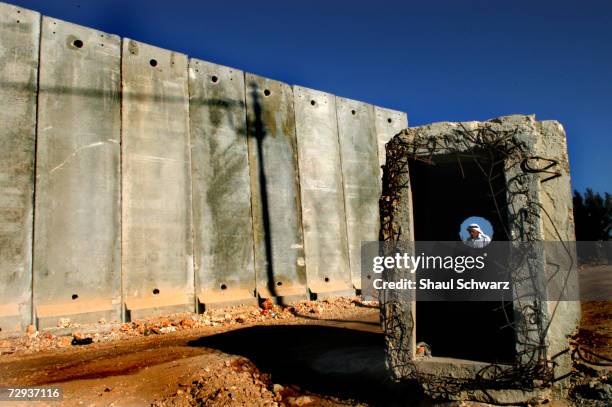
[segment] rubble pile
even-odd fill
[[[152,406],[156,407],[169,406],[175,407],[200,406],[255,405],[259,406],[280,407],[325,406],[352,405],[361,406],[353,400],[343,400],[336,398],[307,393],[297,385],[284,385],[273,383],[271,375],[260,372],[252,362],[242,357],[232,357],[228,360],[208,366],[193,376],[190,383],[180,383],[178,389],[170,396],[154,402]]]
[[[97,324],[80,325],[67,318],[59,318],[56,328],[37,331],[33,325],[29,325],[23,335],[11,338],[0,339],[0,355],[19,353],[27,353],[107,342],[141,336],[161,335],[193,330],[204,330],[217,327],[223,329],[238,325],[289,323],[298,323],[300,319],[323,319],[333,314],[334,317],[342,317],[343,313],[355,313],[360,306],[364,310],[379,307],[377,302],[362,300],[358,297],[340,297],[319,301],[304,301],[289,305],[278,305],[267,299],[258,306],[237,306],[220,309],[214,309],[201,314],[185,313],[123,323],[101,319]]]

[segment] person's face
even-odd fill
[[[479,236],[479,232],[475,229],[469,229],[470,236],[475,239],[476,238]]]

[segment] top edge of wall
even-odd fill
[[[127,44],[129,47],[129,43],[133,43],[140,47],[144,47],[147,52],[154,52],[156,51],[166,53],[171,53],[178,56],[184,56],[187,61],[188,57],[186,54],[168,49],[136,40],[128,37],[123,37],[122,39],[124,44]]]
[[[55,25],[56,24],[62,25],[64,29],[73,30],[77,31],[79,33],[93,33],[97,35],[101,35],[106,36],[107,39],[113,40],[118,43],[121,41],[121,37],[115,34],[106,32],[89,27],[73,23],[52,17],[42,15],[42,25],[51,24]]]
[[[353,105],[357,105],[364,106],[369,108],[370,107],[374,108],[375,106],[373,104],[355,99],[339,96],[335,95],[337,96],[335,96],[338,102],[353,106]]]
[[[190,66],[197,65],[202,65],[203,67],[216,68],[226,70],[231,73],[244,74],[245,72],[238,68],[221,64],[206,60],[194,57],[188,57]]]
[[[316,89],[306,87],[298,85],[292,85],[293,90],[295,94],[299,94],[310,95],[321,97],[323,96],[330,97],[336,97],[333,94],[328,92]]]
[[[370,103],[346,97],[338,96],[326,91],[307,87],[295,84],[289,84],[285,82],[242,70],[238,68],[232,67],[195,57],[190,57],[186,54],[174,51],[143,42],[127,37],[121,37],[116,34],[106,32],[56,18],[42,15],[43,22],[48,21],[56,22],[64,24],[73,29],[80,30],[90,30],[99,34],[103,34],[111,38],[115,37],[125,43],[133,42],[137,45],[146,49],[147,53],[152,52],[169,52],[180,57],[185,57],[189,64],[193,61],[235,71],[235,72],[244,74],[246,80],[251,79],[261,79],[270,83],[289,86],[294,90],[309,92],[315,92],[322,95],[334,96],[337,100],[351,104],[358,104],[372,106],[377,109],[383,109],[390,114],[393,113],[406,115],[406,113],[401,111],[390,109]],[[4,2],[0,2],[0,12],[14,12],[18,11],[26,13],[30,13],[36,16],[42,16],[39,12]]]
[[[26,8],[8,3],[2,2],[0,2],[0,12],[14,12],[18,14],[28,14],[31,16],[42,16],[39,12]]]
[[[245,81],[252,80],[262,80],[269,84],[282,85],[286,86],[291,87],[288,83],[278,80],[270,78],[260,75],[245,71]]]
[[[375,108],[376,115],[381,116],[381,117],[385,115],[392,115],[396,117],[402,117],[400,118],[406,117],[407,120],[407,113],[402,111],[396,110],[375,105],[374,104]]]

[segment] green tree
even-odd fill
[[[579,241],[607,241],[612,240],[612,195],[605,193],[603,198],[598,192],[594,193],[592,189],[587,188],[584,196],[577,191],[574,191],[573,203],[574,205],[574,216],[576,232],[576,239]]]

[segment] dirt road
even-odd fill
[[[37,333],[13,341],[11,351],[0,357],[0,382],[6,386],[62,386],[64,394],[62,402],[11,403],[7,405],[128,406],[156,405],[183,406],[196,404],[215,405],[284,405],[288,406],[397,405],[423,406],[432,404],[415,387],[394,385],[389,380],[384,367],[383,337],[379,327],[377,308],[354,299],[342,299],[335,302],[301,304],[293,309],[278,309],[241,308],[234,310],[225,310],[194,320],[164,318],[122,326],[108,337],[101,335],[91,345],[79,346],[66,345],[66,339]],[[612,303],[584,303],[581,342],[609,356],[611,340]]]

